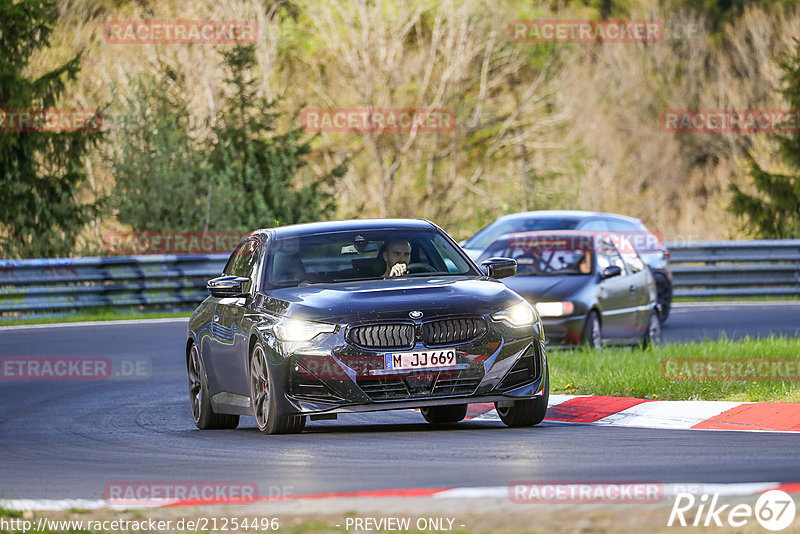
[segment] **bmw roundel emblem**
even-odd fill
[[[409,312],[409,316],[413,319],[418,319],[422,317],[423,315],[424,314],[420,311],[415,311],[417,310]]]

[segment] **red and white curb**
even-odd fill
[[[452,488],[416,488],[306,494],[275,497],[258,497],[244,500],[236,499],[165,501],[155,504],[111,504],[101,499],[10,499],[0,500],[0,507],[11,510],[21,510],[56,511],[74,509],[90,510],[107,508],[117,510],[202,505],[243,505],[260,502],[296,501],[301,500],[407,498],[419,497],[438,499],[501,499],[514,500],[513,486],[495,486]],[[662,503],[682,493],[688,493],[694,495],[717,494],[721,497],[743,497],[760,494],[772,490],[780,490],[790,494],[800,494],[800,483],[761,482],[716,484],[706,483],[671,483],[595,482],[588,481],[580,482],[547,482],[527,481],[514,484],[531,484],[542,487],[547,486],[624,486],[659,485]],[[578,502],[565,502],[562,504],[598,504],[590,500]],[[604,499],[603,504],[615,504]],[[536,504],[536,500],[524,503]],[[626,504],[624,500],[619,504]]]
[[[549,406],[545,421],[659,429],[725,430],[775,432],[800,432],[800,403],[763,403],[716,401],[674,401],[652,400],[620,397],[557,395],[550,395]],[[474,421],[500,421],[492,403],[470,405],[467,418]]]

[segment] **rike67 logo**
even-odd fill
[[[698,499],[692,493],[677,493],[667,525],[702,527],[727,525],[737,528],[742,527],[754,518],[764,528],[771,531],[780,531],[792,524],[796,511],[796,506],[791,496],[782,490],[771,490],[760,495],[753,507],[747,504],[739,504],[735,505],[718,503],[720,495],[716,493],[711,496],[703,493]],[[694,515],[692,520],[692,511]]]

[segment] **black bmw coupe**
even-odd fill
[[[486,276],[443,230],[426,220],[355,220],[305,224],[259,230],[244,238],[229,259],[221,276],[207,282],[210,295],[190,317],[186,354],[191,406],[195,424],[202,429],[237,427],[240,415],[254,415],[260,430],[268,434],[301,432],[307,419],[335,419],[338,413],[416,408],[432,424],[455,423],[465,418],[468,403],[494,402],[500,418],[507,426],[532,426],[543,420],[549,400],[548,373],[542,325],[535,308],[497,279],[515,274],[515,260],[495,257],[484,262]]]

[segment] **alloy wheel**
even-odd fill
[[[193,417],[195,424],[199,421],[201,414],[201,407],[203,390],[202,383],[203,369],[196,343],[192,345],[190,350],[189,367],[188,372],[190,401]]]
[[[250,373],[251,396],[254,414],[258,425],[262,431],[267,426],[270,413],[270,395],[267,364],[265,352],[259,343],[254,347],[251,358]]]

